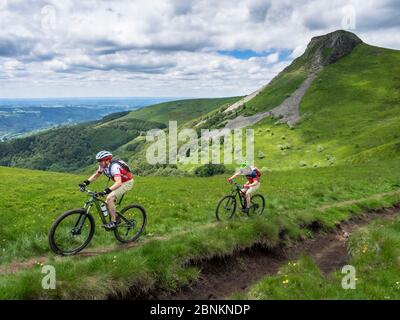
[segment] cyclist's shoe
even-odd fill
[[[113,221],[110,221],[109,223],[103,226],[107,231],[114,230],[117,228],[117,223]]]
[[[249,212],[249,208],[242,208],[242,212],[247,214]]]

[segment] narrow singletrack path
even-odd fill
[[[288,247],[280,247],[270,250],[257,245],[245,250],[241,250],[230,256],[200,261],[194,261],[192,265],[199,267],[201,271],[199,279],[190,286],[185,287],[174,293],[162,292],[153,292],[139,298],[146,299],[172,299],[176,300],[185,299],[193,300],[202,299],[224,299],[235,293],[245,292],[249,287],[266,276],[276,274],[280,266],[290,261],[295,260],[304,254],[308,254],[325,274],[340,269],[347,263],[349,257],[346,242],[349,236],[355,231],[376,219],[391,219],[400,213],[400,204],[394,207],[370,211],[342,223],[332,232],[325,234],[319,233],[316,229],[314,238],[299,241]]]

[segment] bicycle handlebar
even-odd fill
[[[232,181],[228,183],[235,185],[235,186],[240,188],[241,190],[242,188],[242,187],[232,179]]]
[[[80,187],[80,191],[83,192],[85,192],[95,197],[97,197],[97,192],[92,191],[88,190],[84,187]]]

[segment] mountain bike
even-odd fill
[[[107,204],[103,200],[99,198],[98,193],[88,190],[85,188],[80,188],[80,191],[88,193],[89,198],[84,204],[83,208],[69,210],[60,215],[51,226],[48,237],[50,248],[54,253],[62,255],[72,255],[77,253],[84,249],[90,242],[94,236],[95,228],[95,221],[93,216],[90,212],[93,206],[99,214],[104,228],[110,219],[110,215],[106,213],[107,217],[101,210],[101,206]],[[129,243],[135,241],[144,231],[147,221],[147,217],[145,209],[141,206],[136,204],[131,204],[118,211],[118,209],[123,199],[123,195],[117,204],[116,216],[117,228],[113,230],[115,238],[122,243]]]
[[[216,217],[218,221],[222,221],[231,219],[234,215],[237,207],[237,202],[236,198],[238,197],[242,213],[247,206],[246,203],[246,197],[245,192],[242,191],[243,187],[239,185],[233,181],[234,187],[230,195],[225,196],[219,200],[216,210]],[[251,196],[251,204],[247,213],[247,216],[258,216],[263,214],[265,207],[265,201],[264,197],[260,194],[255,194]]]

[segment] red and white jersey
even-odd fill
[[[248,168],[240,169],[240,174],[244,175],[247,179],[250,184],[254,183],[255,182],[260,182],[260,177],[257,173],[257,169],[254,167],[250,167]]]
[[[116,162],[104,168],[100,167],[99,165],[98,172],[99,174],[103,173],[108,177],[115,181],[115,177],[121,177],[123,183],[131,180],[134,178],[133,177],[132,173],[123,168],[119,163]]]

